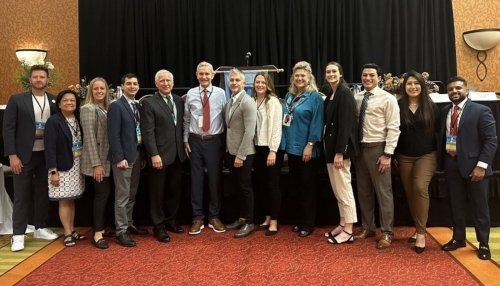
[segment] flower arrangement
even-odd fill
[[[87,93],[89,86],[86,76],[84,76],[81,80],[80,78],[80,83],[73,85],[68,86],[68,88],[76,92],[81,103],[83,104],[85,101]],[[111,83],[108,87],[108,95],[111,99],[115,98],[115,90],[112,86]]]
[[[22,62],[21,68],[16,71],[15,78],[16,82],[19,83],[24,90],[28,90],[31,88],[30,77],[30,70],[33,65],[39,65],[43,66],[48,69],[49,75],[47,87],[51,87],[55,85],[58,80],[58,76],[56,72],[55,73],[55,68],[53,64],[49,61],[41,60],[41,61],[34,63]]]
[[[402,86],[404,74],[399,76],[393,76],[392,73],[388,73],[383,75],[382,88],[387,91],[391,93],[396,94],[398,95],[402,93]],[[422,75],[430,92],[439,92],[439,86],[431,81],[429,79],[429,73],[427,72],[421,72]]]

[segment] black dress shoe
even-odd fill
[[[184,230],[181,226],[174,224],[166,224],[165,226],[166,230],[171,231],[169,232],[180,234],[178,233],[183,233],[184,231]]]
[[[235,238],[242,238],[247,236],[251,234],[255,229],[256,228],[254,224],[244,224],[234,235]]]
[[[298,225],[294,225],[296,226],[293,226],[292,231],[295,232],[299,232],[300,231],[300,227]]]
[[[425,246],[423,247],[415,246],[414,251],[418,254],[420,254],[424,252],[425,248]]]
[[[487,260],[491,259],[491,253],[488,245],[480,244],[478,251],[478,255],[479,259],[483,260]]]
[[[155,228],[153,231],[155,238],[160,242],[165,243],[170,242],[170,237],[165,229],[166,228]]]
[[[129,226],[127,230],[130,234],[140,235],[144,235],[148,234],[148,230],[143,228],[139,228],[135,226],[131,225],[133,226]]]
[[[449,242],[442,246],[442,250],[447,251],[453,251],[459,248],[462,248],[466,246],[465,240],[457,240],[453,239],[449,241]]]
[[[109,246],[107,242],[104,238],[101,238],[96,241],[93,238],[92,241],[94,246],[99,249],[107,249]]]
[[[303,229],[299,231],[299,237],[306,237],[310,235],[311,233],[312,235],[312,230],[307,229]]]
[[[273,236],[277,234],[278,232],[278,230],[273,230],[267,229],[265,232],[265,236]]]
[[[127,247],[132,247],[136,246],[136,242],[130,237],[128,233],[124,231],[124,232],[119,233],[116,237],[117,240],[120,245]]]

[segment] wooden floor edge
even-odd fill
[[[455,260],[479,282],[484,285],[495,285],[498,281],[498,277],[500,277],[500,270],[495,262],[491,259],[486,261],[480,260],[477,256],[477,249],[472,244],[468,242],[465,248],[461,248],[454,251],[448,252]],[[427,229],[428,234],[437,242],[442,245],[448,242],[452,236],[452,229],[445,227],[432,227]]]
[[[14,285],[27,276],[36,269],[43,264],[52,257],[64,249],[65,247],[63,243],[63,235],[61,237],[53,241],[17,265],[11,269],[0,276],[0,285],[5,286]],[[75,229],[81,233],[86,233],[91,228],[77,228]]]

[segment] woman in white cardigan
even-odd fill
[[[262,72],[258,72],[254,78],[253,91],[252,97],[254,98],[257,110],[257,121],[255,137],[254,141],[256,150],[254,161],[255,180],[256,184],[255,190],[263,196],[265,204],[264,209],[266,216],[265,221],[259,226],[258,230],[266,230],[265,235],[270,236],[275,235],[278,230],[278,226],[277,219],[280,212],[281,204],[281,193],[279,183],[280,170],[281,164],[277,162],[277,152],[280,144],[282,128],[282,106],[275,92],[273,82],[268,73]]]

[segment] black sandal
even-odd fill
[[[77,241],[86,239],[86,236],[82,235],[75,231],[74,230],[71,234],[71,235],[73,238],[73,239]]]
[[[75,239],[72,234],[68,234],[70,235],[65,235],[64,238],[63,242],[66,247],[71,247],[76,245],[76,243]]]

